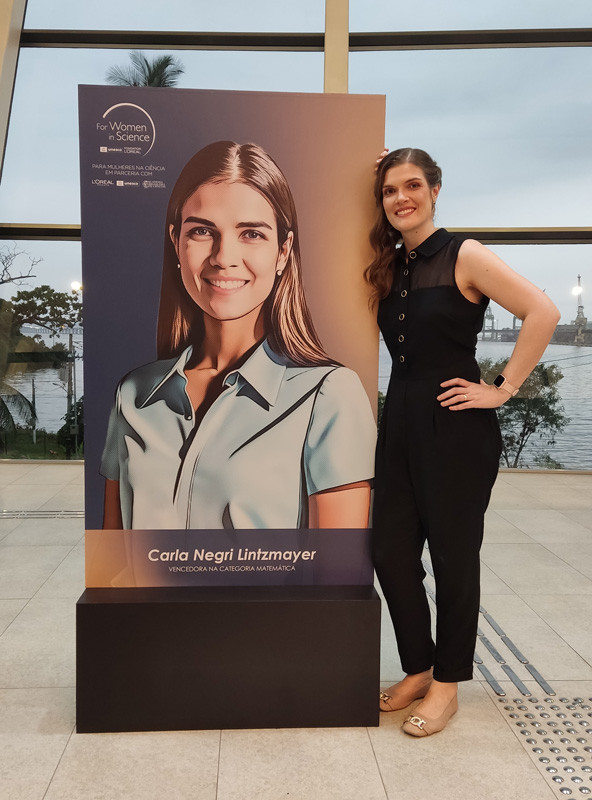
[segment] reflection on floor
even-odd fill
[[[263,730],[77,735],[74,730],[74,605],[83,588],[83,520],[75,515],[82,510],[82,467],[77,464],[0,463],[0,516],[0,796],[5,800],[146,800],[166,797],[197,800],[386,800],[418,800],[437,796],[439,800],[525,800],[588,795],[592,787],[592,474],[501,473],[488,514],[482,557],[482,614],[474,681],[461,687],[461,710],[442,734],[420,740],[403,735],[399,725],[408,711],[383,714],[379,728],[361,729]],[[381,679],[386,687],[401,675],[389,621],[384,619]],[[240,671],[237,667],[236,684],[230,687],[240,703]]]

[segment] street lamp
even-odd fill
[[[587,326],[587,320],[584,315],[584,309],[582,301],[582,295],[583,289],[581,285],[581,275],[578,275],[578,281],[576,286],[572,289],[572,293],[577,299],[577,310],[576,317],[573,324],[576,326],[575,339],[575,344],[580,345],[585,344],[585,330]]]
[[[72,410],[73,414],[73,424],[70,428],[70,433],[74,434],[75,450],[75,456],[78,456],[78,438],[79,432],[77,403],[76,390],[76,356],[73,338],[73,332],[70,328],[69,337],[69,351],[68,392],[68,411]],[[76,280],[70,284],[73,293],[82,293],[82,284]]]
[[[576,296],[577,308],[577,316],[583,315],[583,307],[581,301],[581,296],[583,291],[583,287],[581,285],[581,274],[576,277],[578,281],[576,286],[574,286],[572,290],[572,295]]]

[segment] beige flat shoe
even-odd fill
[[[384,712],[395,711],[401,710],[408,707],[411,703],[418,699],[422,699],[426,694],[431,684],[432,680],[431,678],[427,682],[423,684],[414,692],[400,692],[395,696],[381,691],[379,696],[380,704],[380,710]]]
[[[404,722],[402,728],[405,733],[417,737],[424,737],[438,732],[444,729],[446,725],[451,718],[458,710],[458,700],[456,695],[449,703],[439,717],[435,718],[421,717],[411,714]]]

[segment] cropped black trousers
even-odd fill
[[[484,516],[498,469],[501,446],[501,437],[495,409],[477,409],[454,411],[441,407],[435,397],[444,391],[434,379],[399,379],[392,377],[382,417],[377,448],[372,542],[375,568],[392,620],[403,670],[408,674],[420,673],[434,667],[434,678],[442,682],[471,680],[480,600],[480,548],[483,536]],[[432,637],[429,603],[423,583],[422,549],[428,541],[436,589],[436,638]]]

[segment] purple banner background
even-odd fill
[[[156,325],[161,278],[165,212],[170,192],[183,165],[199,149],[216,139],[258,143],[279,163],[291,186],[298,210],[306,297],[317,329],[328,353],[358,373],[374,406],[376,401],[378,358],[376,326],[368,307],[361,273],[369,258],[367,235],[373,214],[371,165],[382,148],[384,133],[384,96],[316,95],[90,86],[80,88],[80,148],[84,303],[86,528],[93,543],[102,524],[103,484],[99,466],[114,389],[121,377],[131,369],[155,359]],[[258,583],[372,583],[367,531],[180,531],[136,532],[164,552],[183,548],[173,542],[192,541],[191,548],[224,549],[222,541],[257,542],[255,549],[317,549],[317,557],[294,572],[254,572]],[[182,572],[174,573],[148,562],[152,585],[185,585]],[[216,577],[216,583],[239,583],[236,571],[200,573]],[[127,119],[132,137],[107,125],[114,119]],[[133,130],[147,122],[146,139],[134,139]],[[163,576],[175,575],[175,584],[159,583]],[[285,543],[279,548],[270,539],[281,536]],[[316,536],[315,547],[304,544]],[[109,111],[121,105],[125,113]]]

